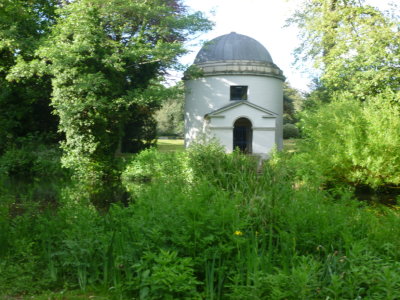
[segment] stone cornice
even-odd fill
[[[273,77],[279,79],[283,81],[285,80],[283,73],[275,64],[268,62],[257,61],[239,60],[230,60],[228,61],[216,61],[197,64],[195,65],[201,73],[201,75],[197,77],[202,77],[224,75],[251,75],[269,77]],[[184,80],[191,79],[191,76],[185,72]]]

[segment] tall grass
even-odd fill
[[[395,299],[400,297],[400,271],[399,267],[400,223],[397,211],[384,208],[371,208],[353,200],[349,192],[338,190],[335,194],[310,186],[298,185],[292,175],[292,170],[284,161],[265,163],[261,173],[257,172],[256,161],[239,153],[226,154],[216,145],[196,147],[188,152],[172,153],[160,153],[155,150],[144,151],[129,162],[121,180],[133,197],[129,206],[113,205],[107,214],[100,214],[89,205],[70,201],[66,192],[57,210],[11,216],[4,210],[0,218],[1,233],[0,239],[8,245],[2,249],[0,264],[0,290],[4,295],[40,293],[46,290],[94,290],[110,298],[121,299],[347,299]]]

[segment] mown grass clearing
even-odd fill
[[[283,141],[283,145],[284,149],[285,150],[291,153],[296,151],[297,149],[296,144],[299,139],[286,139]]]
[[[157,142],[157,146],[158,150],[162,152],[179,151],[183,151],[184,149],[184,140],[182,139],[158,139]]]

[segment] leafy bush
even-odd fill
[[[354,185],[367,185],[375,188],[383,186],[400,184],[400,156],[396,154],[400,146],[400,114],[399,107],[394,104],[400,96],[391,92],[387,92],[371,98],[362,103],[354,101],[350,95],[342,95],[340,99],[331,103],[322,105],[316,110],[307,111],[303,114],[302,131],[306,135],[306,140],[300,144],[300,154],[294,159],[305,168],[311,169],[322,177],[324,182],[333,183],[350,183]]]
[[[7,149],[0,157],[0,176],[9,177],[17,179],[24,179],[26,182],[51,177],[64,177],[66,171],[62,170],[60,161],[61,155],[61,151],[54,145],[44,144],[34,136],[30,136],[25,138],[20,138],[15,146]]]
[[[189,184],[193,181],[192,171],[189,166],[189,158],[184,152],[165,152],[167,153],[158,152],[156,148],[151,148],[141,152],[132,159],[127,165],[121,176],[121,179],[124,186],[132,195],[137,195],[141,189],[149,185],[149,183],[164,180],[172,183],[177,181],[181,184]]]
[[[147,252],[143,255],[141,260],[136,264],[133,267],[137,273],[137,277],[132,288],[139,291],[139,295],[140,299],[184,299],[193,298],[199,295],[195,287],[201,283],[196,280],[192,266],[191,258],[182,258],[178,257],[177,252],[173,252],[165,251],[161,249],[160,253]]]
[[[313,299],[398,298],[400,271],[399,273],[400,221],[397,211],[386,209],[371,209],[353,201],[350,191],[337,189],[336,194],[306,185],[298,185],[291,163],[283,156],[264,163],[264,167],[258,173],[253,159],[240,153],[226,154],[216,145],[199,145],[187,152],[177,153],[160,153],[153,149],[140,153],[127,166],[123,176],[124,184],[136,199],[126,207],[113,204],[107,213],[101,214],[88,204],[72,201],[66,197],[56,211],[38,211],[12,217],[5,211],[0,214],[0,241],[8,241],[0,246],[0,289],[4,295],[39,293],[44,290],[96,289],[111,298],[161,299],[166,298],[244,299]]]
[[[183,136],[184,128],[184,97],[182,93],[174,98],[165,100],[162,104],[162,106],[155,114],[155,118],[157,121],[157,136]]]
[[[283,138],[286,139],[295,138],[299,138],[300,136],[299,129],[293,124],[288,123],[283,125]]]

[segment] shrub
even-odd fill
[[[121,179],[124,186],[133,196],[137,196],[141,189],[146,188],[149,184],[162,180],[169,182],[172,184],[178,182],[183,185],[187,185],[193,180],[192,175],[192,171],[190,168],[187,154],[183,152],[159,152],[156,148],[153,148],[142,151],[129,162],[127,164],[124,171],[122,172]]]
[[[283,125],[283,138],[286,139],[295,138],[299,138],[300,136],[299,129],[293,124],[288,123]]]
[[[295,165],[283,155],[268,162],[257,172],[253,159],[240,153],[226,154],[215,145],[203,145],[178,154],[159,153],[155,150],[148,150],[136,156],[127,166],[124,176],[124,182],[136,199],[126,207],[113,204],[108,212],[101,214],[89,205],[66,198],[56,211],[34,211],[11,218],[6,210],[0,212],[0,241],[8,241],[0,245],[0,289],[5,296],[29,293],[39,293],[44,290],[95,289],[104,293],[110,298],[160,299],[164,298],[247,299],[311,299],[399,298],[399,273],[400,220],[396,211],[385,209],[373,210],[353,200],[349,190],[337,189],[335,193],[305,185],[295,185],[297,179],[293,172]],[[192,177],[188,180],[184,172],[189,171]]]
[[[64,170],[61,167],[60,159],[61,155],[61,151],[55,146],[38,143],[27,138],[26,141],[21,141],[21,146],[19,147],[15,146],[6,150],[4,154],[0,158],[0,176],[8,177],[19,180],[23,180],[26,182],[52,177],[59,177],[63,178],[66,174]]]
[[[342,183],[356,185],[366,185],[376,188],[389,185],[400,185],[400,156],[396,154],[400,146],[400,114],[398,106],[394,104],[397,96],[391,92],[387,92],[375,97],[371,97],[362,103],[354,101],[350,95],[342,95],[338,100],[331,103],[322,105],[316,110],[305,112],[301,123],[302,131],[306,137],[305,141],[299,144],[300,151],[298,162],[303,168],[312,169],[321,175],[326,183],[335,184]],[[308,167],[312,164],[313,168]]]
[[[198,298],[199,294],[195,287],[201,283],[195,279],[193,265],[191,258],[184,258],[178,257],[177,252],[165,251],[161,249],[159,253],[145,252],[140,261],[133,266],[137,274],[136,279],[131,287],[139,295],[140,299],[189,299]]]

